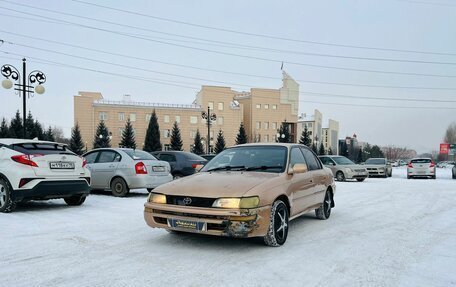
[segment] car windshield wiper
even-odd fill
[[[211,169],[207,170],[207,172],[217,171],[222,170],[244,170],[247,168],[244,166],[231,166],[227,165],[229,166],[224,166]]]
[[[272,169],[281,169],[284,167],[280,166],[266,166],[262,165],[264,166],[254,166],[246,168],[246,171],[265,170]]]

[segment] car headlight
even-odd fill
[[[256,197],[235,198],[219,198],[215,200],[212,206],[218,208],[225,208],[242,209],[257,208],[259,204],[259,197],[255,196]]]
[[[150,193],[148,197],[148,202],[163,204],[166,204],[166,196],[162,194],[152,193]]]
[[[354,171],[350,168],[345,168],[345,170],[347,173],[351,173]]]
[[[386,169],[384,167],[380,167],[379,169],[380,171],[384,171]]]

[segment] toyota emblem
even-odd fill
[[[189,197],[187,197],[183,199],[183,203],[186,205],[190,205],[192,203],[192,199]]]

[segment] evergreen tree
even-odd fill
[[[226,147],[225,139],[223,134],[222,130],[219,130],[217,137],[217,138],[215,146],[215,150],[214,150],[217,154],[223,151]]]
[[[284,123],[282,123],[279,129],[279,136],[277,140],[278,142],[283,143],[287,143],[291,142],[291,139],[289,131],[288,125],[285,121]]]
[[[82,138],[79,127],[78,123],[77,122],[73,129],[72,130],[70,142],[69,146],[70,150],[71,150],[78,155],[82,155],[84,152],[84,143],[82,142]]]
[[[30,135],[30,138],[36,138],[40,140],[44,139],[44,134],[42,125],[39,123],[37,119],[35,119],[34,126]]]
[[[0,138],[7,138],[9,135],[9,129],[8,124],[5,118],[3,118],[0,126]]]
[[[183,142],[182,142],[180,129],[179,128],[177,122],[175,121],[173,125],[173,127],[170,140],[170,146],[171,150],[180,151],[182,151]]]
[[[362,148],[359,148],[358,150],[358,154],[356,160],[357,163],[362,163],[363,161],[363,152]]]
[[[371,150],[371,154],[370,154],[372,158],[383,158],[384,156],[384,155],[379,146],[375,145],[373,145]]]
[[[108,129],[104,123],[104,121],[100,121],[100,122],[97,128],[96,134],[94,138],[93,145],[94,148],[106,148],[111,147],[110,135]]]
[[[321,142],[319,147],[318,154],[319,155],[324,155],[326,154],[324,146],[322,142]]]
[[[160,133],[158,121],[156,114],[154,109],[151,116],[146,134],[144,146],[144,150],[150,152],[156,151],[160,151],[162,150],[162,146],[160,140]]]
[[[125,129],[123,130],[122,135],[121,141],[119,144],[119,146],[125,148],[129,148],[136,149],[135,136],[133,127],[131,123],[130,118],[128,118],[125,125]]]
[[[33,139],[32,134],[34,134],[35,124],[33,117],[30,111],[29,112],[27,116],[25,124],[26,130],[26,138],[29,139]]]
[[[316,144],[314,143],[312,143],[311,148],[314,153],[318,155],[318,149]]]
[[[23,138],[23,125],[20,113],[19,114],[19,110],[17,110],[17,111],[14,118],[11,121],[9,131],[9,137],[14,138]]]
[[[347,145],[345,141],[343,141],[340,147],[339,151],[339,155],[347,157],[348,155],[348,149]]]
[[[312,140],[311,139],[309,132],[307,128],[307,125],[304,125],[304,129],[301,135],[301,137],[299,143],[305,145],[309,147],[311,147]]]
[[[364,146],[363,151],[363,161],[365,161],[370,158],[371,158],[372,148],[370,144],[368,143],[367,142]]]
[[[333,152],[331,147],[328,148],[328,153],[326,154],[330,155],[333,155]]]
[[[53,142],[55,141],[55,138],[53,133],[52,128],[53,127],[49,126],[48,130],[44,132],[43,139],[43,140]]]
[[[201,141],[201,136],[199,131],[198,128],[194,139],[194,144],[192,150],[192,152],[198,155],[203,154],[204,154],[204,149]]]
[[[236,143],[236,145],[244,144],[248,142],[248,138],[245,129],[244,124],[241,122],[239,129],[239,131],[237,135],[235,143]]]

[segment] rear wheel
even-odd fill
[[[359,182],[362,182],[366,179],[364,178],[357,178],[358,183]]]
[[[339,181],[345,181],[345,176],[343,172],[342,171],[338,171],[336,174],[336,179]]]
[[[125,181],[121,178],[115,178],[111,183],[111,191],[114,196],[119,197],[124,197],[128,194],[129,190],[127,185]]]
[[[147,188],[147,190],[150,194],[152,192],[153,188]]]
[[[407,174],[407,179],[411,179],[413,177],[408,175]]]
[[[175,173],[173,176],[173,179],[178,179],[183,177],[183,175],[179,173]]]
[[[9,185],[5,180],[1,179],[0,180],[0,212],[6,213],[10,212],[14,210],[16,206],[16,203],[12,201],[11,196],[11,189]]]
[[[324,200],[320,207],[321,208],[316,209],[315,212],[317,218],[323,220],[325,220],[329,218],[331,214],[332,200],[331,192],[328,190],[326,192]]]
[[[78,196],[67,197],[69,198],[64,198],[64,202],[65,201],[67,205],[72,206],[79,206],[83,204],[86,198],[86,196],[84,195],[76,195]]]
[[[289,216],[287,207],[283,201],[278,200],[273,203],[271,208],[269,228],[267,233],[264,239],[264,243],[269,246],[276,247],[283,245],[287,239],[288,231]]]

